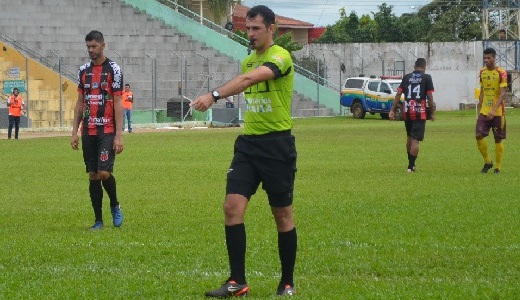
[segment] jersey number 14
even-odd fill
[[[420,85],[416,85],[416,86],[412,88],[412,84],[411,83],[408,87],[408,90],[407,99],[412,99],[412,93],[415,93],[415,99],[419,100],[420,98],[421,91],[421,87]]]

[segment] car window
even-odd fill
[[[398,92],[397,91],[398,86],[399,88],[400,82],[392,82],[394,83],[390,83],[391,87],[394,92]]]
[[[382,82],[379,89],[379,92],[385,92],[385,90],[387,91],[391,91],[391,90],[388,84],[384,82]]]
[[[363,87],[364,80],[362,79],[347,79],[344,86],[346,88],[355,88],[362,89]]]
[[[368,86],[368,90],[375,92],[379,91],[378,90],[379,82],[377,81],[371,81],[373,82],[369,82]]]

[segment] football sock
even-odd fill
[[[111,174],[110,174],[109,178],[105,179],[107,180],[102,180],[102,184],[110,199],[110,207],[114,207],[120,204],[117,200],[116,183],[115,177]]]
[[[103,220],[102,215],[102,205],[103,191],[102,189],[101,180],[90,180],[89,188],[89,192],[95,216],[95,220],[97,221],[101,221]]]
[[[417,158],[417,156],[413,156],[412,154],[409,154],[409,162],[408,169],[413,169],[415,166],[415,162]]]
[[[480,139],[477,139],[477,145],[480,152],[485,161],[486,164],[490,164],[491,163],[491,159],[488,152],[488,147],[486,142],[484,138]]]
[[[503,156],[504,148],[503,142],[502,141],[498,143],[495,143],[495,151],[496,161],[495,168],[500,169]]]
[[[287,232],[278,232],[278,244],[279,254],[281,265],[282,271],[281,284],[289,284],[294,287],[293,276],[296,258],[297,246],[297,237],[296,228],[294,228]]]
[[[235,225],[225,226],[226,245],[228,253],[230,269],[230,278],[234,280],[239,284],[246,284],[245,275],[245,265],[246,243],[246,238],[245,223]]]

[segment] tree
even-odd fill
[[[344,24],[344,29],[347,42],[355,42],[358,35],[359,27],[359,18],[356,14],[355,12],[351,12],[351,13],[348,18]]]
[[[332,43],[339,42],[339,39],[336,38],[335,33],[335,27],[332,25],[328,25],[326,28],[326,30],[324,32],[315,42],[320,43]]]
[[[345,8],[340,8],[340,19],[334,25],[326,27],[326,32],[325,30],[324,34],[316,41],[322,43],[342,43],[347,42],[348,37],[347,36],[348,33],[346,29],[347,23],[349,22],[349,18],[346,14]]]
[[[378,6],[379,12],[373,13],[375,21],[377,25],[377,30],[375,38],[376,38],[376,42],[401,42],[402,38],[398,19],[392,11],[393,6],[389,6],[385,3]]]
[[[286,50],[290,53],[296,51],[300,50],[304,47],[299,43],[294,41],[292,41],[292,33],[291,31],[287,31],[287,32],[279,36],[278,27],[277,25],[274,34],[274,42],[277,46],[278,45]]]
[[[371,18],[367,13],[360,18],[358,34],[357,39],[354,41],[361,43],[361,42],[374,41],[377,30],[377,23],[373,20]]]
[[[482,21],[482,2],[479,0],[455,0],[451,1],[441,0],[434,0],[429,4],[421,8],[418,14],[419,17],[427,19],[430,25],[420,41],[432,42],[436,41],[438,42],[478,40],[482,38],[481,19]]]
[[[412,42],[421,41],[425,34],[429,29],[429,23],[427,18],[422,18],[415,14],[403,14],[399,19],[399,24],[401,32],[402,37],[402,41],[407,41]]]
[[[459,41],[478,40],[482,39],[482,30],[481,26],[482,14],[482,0],[433,0],[432,2],[424,6],[416,13],[404,14],[398,18],[393,12],[393,7],[384,3],[378,7],[379,11],[372,13],[373,19],[368,15],[364,15],[360,18],[352,11],[348,17],[345,8],[340,9],[340,18],[335,24],[327,26],[325,33],[315,42],[324,43],[335,43],[356,42],[360,43],[399,42],[436,42]]]
[[[227,15],[227,12],[231,5],[236,2],[240,4],[241,2],[240,0],[236,1],[232,0],[206,0],[208,4],[208,6],[214,17],[214,20],[216,24],[220,24],[222,20],[222,17]]]
[[[282,35],[279,35],[278,25],[275,22],[274,43],[287,50],[289,53],[300,50],[304,47],[300,43],[292,41],[292,33],[290,30]],[[246,31],[242,31],[237,29],[233,38],[237,42],[245,46],[249,46],[249,39]]]

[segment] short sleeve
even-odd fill
[[[280,47],[280,51],[275,51],[269,55],[263,65],[269,67],[275,74],[275,79],[280,77],[287,76],[291,71],[293,63],[289,53],[284,49]]]

